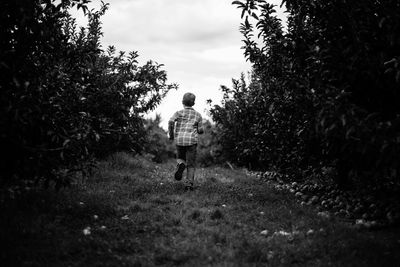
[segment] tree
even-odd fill
[[[137,63],[137,52],[123,53],[117,54],[113,46],[103,51],[100,44],[101,30],[100,18],[107,11],[107,5],[103,5],[99,11],[89,11],[86,6],[87,0],[80,0],[44,1],[7,1],[1,2],[0,15],[1,34],[0,43],[0,85],[1,89],[0,100],[1,155],[4,160],[0,164],[1,188],[8,188],[12,185],[24,188],[27,184],[54,181],[57,187],[69,184],[72,172],[79,170],[85,173],[94,157],[100,157],[117,150],[132,150],[138,152],[142,149],[142,142],[145,137],[142,114],[155,108],[168,91],[177,85],[167,83],[167,76],[161,65],[150,61],[141,67]],[[68,10],[74,7],[83,10],[89,19],[87,28],[76,29],[75,20],[69,15]]]
[[[152,160],[157,163],[161,163],[173,158],[174,158],[175,154],[175,148],[173,144],[169,139],[166,132],[160,125],[162,119],[160,114],[156,114],[155,119],[147,119],[145,123],[146,137],[145,143],[144,152],[148,153],[152,156]]]
[[[400,4],[396,1],[314,1],[292,0],[281,1],[286,8],[288,16],[287,32],[283,31],[280,20],[275,16],[274,6],[263,0],[233,1],[232,3],[242,10],[243,21],[240,30],[244,38],[244,55],[253,63],[254,79],[242,94],[232,94],[222,105],[213,108],[214,119],[224,128],[232,143],[225,146],[232,147],[236,144],[236,155],[250,154],[251,157],[236,159],[245,164],[250,162],[261,167],[271,166],[285,172],[297,173],[311,166],[315,169],[322,165],[334,165],[338,171],[338,183],[347,185],[350,180],[368,182],[397,179],[400,164],[395,158],[400,149],[399,126],[400,118],[398,86],[400,74],[398,66],[400,40],[399,36]],[[248,136],[238,132],[229,133],[229,123],[221,120],[223,116],[230,116],[230,123],[240,129],[248,129]],[[242,118],[255,118],[251,122]]]

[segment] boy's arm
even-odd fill
[[[171,121],[171,119],[168,124],[168,128],[169,138],[170,140],[174,140],[174,129],[175,121]]]
[[[168,123],[168,132],[169,138],[170,140],[174,140],[174,131],[175,123],[177,115],[177,111],[170,119]]]

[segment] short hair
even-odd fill
[[[185,93],[183,97],[182,102],[183,105],[191,107],[195,104],[195,100],[196,96],[192,93]]]

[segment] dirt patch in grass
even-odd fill
[[[100,164],[97,173],[89,180],[57,193],[50,191],[37,191],[2,207],[1,236],[2,249],[0,261],[7,266],[169,266],[175,265],[188,266],[287,266],[396,266],[400,260],[400,230],[395,228],[370,231],[355,228],[332,217],[326,218],[317,215],[317,211],[310,207],[299,206],[291,195],[271,188],[261,181],[246,175],[245,171],[214,167],[197,170],[196,190],[187,193],[182,183],[173,180],[174,162],[157,165],[142,158],[133,158],[126,154],[119,154]]]

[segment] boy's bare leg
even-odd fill
[[[187,163],[187,184],[186,189],[191,190],[193,190],[194,183],[194,179],[196,162],[196,151],[197,145],[193,145],[187,148],[187,158],[186,156]]]
[[[195,168],[193,167],[188,167],[187,170],[187,185],[188,189],[194,190],[193,189],[194,184],[194,180]]]

